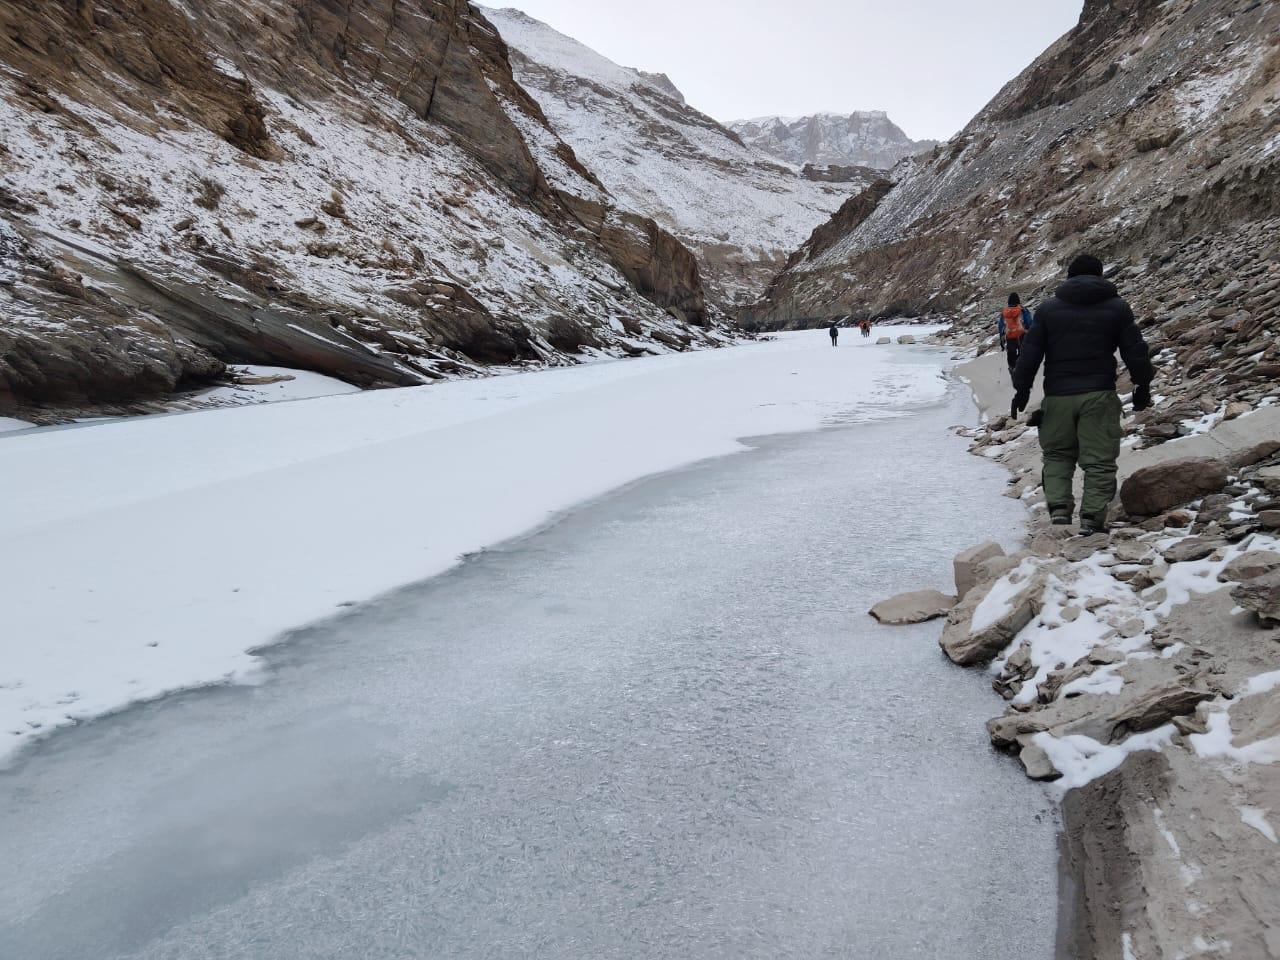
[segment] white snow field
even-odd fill
[[[467,554],[538,527],[559,512],[637,479],[745,448],[741,438],[815,429],[836,420],[892,418],[904,407],[942,397],[943,352],[920,347],[877,347],[846,330],[839,349],[831,349],[825,331],[810,331],[737,347],[466,381],[11,434],[0,438],[0,610],[0,763],[52,730],[179,689],[254,679],[255,650],[286,632],[391,589],[444,572]]]

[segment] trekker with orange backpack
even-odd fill
[[[1031,312],[1022,305],[1019,294],[1013,291],[1008,298],[1008,306],[1001,311],[998,324],[1001,349],[1005,351],[1011,378],[1016,367],[1025,334],[1032,327],[1033,319]]]

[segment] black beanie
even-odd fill
[[[1015,292],[1009,294],[1008,301],[1008,307],[1019,306],[1021,302],[1019,294]]]
[[[1067,274],[1069,278],[1081,275],[1088,275],[1102,277],[1104,272],[1103,264],[1097,257],[1087,254],[1083,254],[1076,257],[1069,265]]]

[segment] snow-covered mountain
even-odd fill
[[[229,363],[274,365],[329,374],[362,386],[422,383],[496,364],[566,362],[575,354],[621,356],[725,341],[705,303],[697,262],[686,247],[651,220],[623,207],[580,162],[511,73],[506,47],[482,15],[464,1],[201,0],[97,0],[79,3],[9,0],[0,4],[0,414],[45,419],[118,409],[225,380]]]
[[[914,141],[882,111],[857,111],[851,114],[821,113],[798,117],[770,116],[730,122],[727,126],[741,137],[745,143],[773,157],[798,165],[832,166],[857,165],[888,170],[901,159],[932,148],[938,142],[931,140]]]
[[[743,143],[737,135],[690,106],[667,77],[621,66],[517,9],[483,11],[509,44],[515,77],[536,100],[558,134],[569,143],[580,160],[622,204],[641,215],[650,216],[695,250],[711,300],[727,306],[752,300],[780,267],[787,253],[876,175],[871,171],[850,171],[848,182],[822,182]]]

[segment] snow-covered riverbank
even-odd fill
[[[820,330],[739,347],[408,389],[109,423],[77,430],[38,431],[0,439],[0,527],[5,543],[0,582],[6,629],[0,639],[0,761],[48,731],[181,688],[252,677],[256,661],[250,651],[290,630],[401,585],[441,573],[466,554],[535,528],[558,512],[647,475],[744,449],[744,437],[815,429],[828,421],[893,417],[900,406],[942,396],[941,363],[901,362],[905,347],[877,347],[848,330],[836,351]]]

